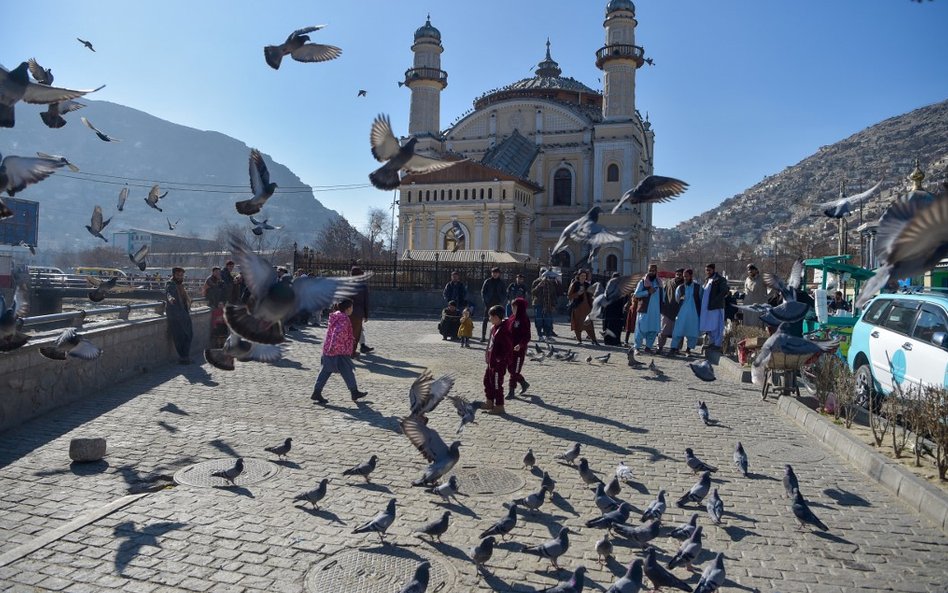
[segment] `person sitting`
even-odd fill
[[[446,308],[442,310],[441,320],[438,326],[438,328],[443,340],[456,340],[461,319],[461,311],[457,308],[457,301],[451,300]]]

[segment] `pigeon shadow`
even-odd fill
[[[722,588],[726,587],[728,589],[732,588],[750,592],[755,593],[760,593],[760,589],[739,584],[731,579],[726,578],[724,584]]]
[[[374,355],[368,359],[361,359],[365,368],[374,374],[386,375],[387,376],[408,378],[409,377],[415,378],[418,374],[417,370],[423,367],[404,361],[389,359]]]
[[[764,480],[780,482],[781,480],[768,475],[751,472],[748,472],[746,478],[754,480]]]
[[[169,522],[157,523],[145,526],[141,531],[137,531],[134,522],[126,521],[116,526],[113,532],[115,537],[123,540],[120,544],[114,562],[115,571],[119,574],[123,574],[128,565],[141,553],[141,547],[148,546],[161,548],[158,538],[174,530],[181,529],[187,525],[183,523]]]
[[[324,508],[315,509],[310,506],[295,505],[296,508],[314,517],[327,520],[334,523],[345,525],[346,523],[336,514]]]
[[[735,519],[747,522],[756,524],[757,520],[751,517],[727,509],[723,512],[725,517],[731,517]]]
[[[688,387],[687,390],[695,392],[702,393],[710,395],[728,397],[726,394],[721,393],[704,389],[700,389],[695,387]]]
[[[164,421],[158,421],[158,426],[159,426],[168,432],[172,434],[179,432],[178,428]]]
[[[213,380],[208,372],[203,365],[192,364],[181,366],[180,374],[186,378],[191,385],[199,383],[206,386],[211,387],[219,386],[219,383]]]
[[[103,459],[95,462],[79,462],[73,461],[69,467],[69,471],[76,476],[85,476],[96,475],[105,472],[109,467],[109,462]]]
[[[536,477],[541,478],[543,474],[543,470],[537,466],[533,466],[529,471],[530,473]]]
[[[642,495],[646,495],[650,494],[650,492],[646,485],[643,483],[632,480],[626,480],[622,482],[630,489],[635,491]]]
[[[382,493],[392,494],[392,491],[386,486],[382,484],[367,482],[358,482],[353,484],[348,484],[353,487],[376,492],[384,492]]]
[[[537,396],[531,396],[531,402],[539,407],[550,410],[577,420],[582,420],[610,426],[636,434],[643,434],[648,432],[648,429],[633,427],[619,421],[591,414],[577,410],[565,408],[549,403]]]
[[[188,412],[180,408],[172,402],[167,402],[163,407],[158,410],[160,412],[166,412],[178,415],[186,416],[190,415]]]
[[[271,462],[282,467],[293,469],[302,469],[302,466],[297,463],[287,459],[277,460],[271,460]]]
[[[580,442],[588,446],[595,447],[614,453],[622,455],[626,455],[630,453],[629,449],[614,444],[595,437],[560,426],[555,426],[527,419],[508,412],[504,417],[509,421],[529,427],[551,436],[574,442]]]
[[[211,446],[227,456],[237,458],[241,456],[235,449],[221,439],[215,439],[208,442]]]
[[[753,535],[759,535],[755,532],[736,525],[727,525],[722,528],[723,530],[733,542],[739,542],[748,536]]]
[[[505,581],[492,572],[488,572],[487,570],[480,570],[480,575],[491,590],[498,592],[523,592],[532,591],[532,589],[527,589],[518,585],[513,585]]]
[[[625,573],[626,567],[619,562],[614,556],[610,556],[606,561],[605,566],[613,575],[622,577]]]
[[[868,507],[872,506],[869,501],[855,493],[840,489],[833,488],[823,489],[823,494],[833,499],[839,506],[849,506]]]
[[[288,336],[292,342],[298,342],[312,344],[317,344],[322,343],[322,340],[317,337],[309,335],[303,332],[295,331],[292,336]]]
[[[251,491],[245,487],[241,486],[231,485],[224,485],[222,486],[212,486],[216,490],[230,492],[236,494],[240,496],[244,496],[253,499],[255,497]]]
[[[670,377],[666,375],[656,376],[651,376],[647,375],[641,378],[644,380],[663,383],[672,381]]]
[[[397,434],[401,432],[398,423],[399,418],[395,416],[386,416],[373,408],[365,404],[363,399],[355,403],[356,409],[330,404],[323,405],[325,408],[341,412],[351,417],[351,419],[361,421],[376,427],[391,431]]]
[[[721,428],[730,431],[733,429],[728,425],[724,424],[718,420],[710,419],[705,425],[712,428]]]
[[[858,545],[842,537],[833,534],[828,532],[814,531],[810,531],[811,534],[822,539],[836,543],[838,543],[856,546],[858,550]]]
[[[305,366],[300,362],[292,360],[286,358],[282,358],[277,361],[270,364],[274,366],[282,368],[293,368],[291,369],[306,371],[311,370],[311,368]]]
[[[442,500],[434,501],[434,504],[447,510],[450,510],[454,513],[476,519],[482,518],[474,511],[468,507],[456,502],[446,502]]]
[[[553,505],[562,510],[575,516],[579,516],[579,514],[567,499],[558,493],[555,492],[550,495],[550,501]]]
[[[433,548],[443,555],[465,562],[471,562],[470,557],[461,549],[450,544],[426,538],[418,538],[424,543]]]
[[[636,445],[631,445],[627,448],[631,451],[639,451],[649,455],[649,461],[654,463],[662,460],[679,461],[674,458],[669,456],[650,446]]]

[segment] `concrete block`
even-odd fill
[[[75,438],[70,441],[69,456],[73,461],[82,462],[92,462],[101,460],[105,456],[107,447],[106,439],[102,438]]]

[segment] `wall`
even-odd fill
[[[94,395],[101,389],[157,367],[177,361],[164,316],[141,320],[134,320],[98,329],[80,330],[81,335],[103,349],[102,355],[95,361],[68,360],[58,361],[45,358],[39,352],[39,346],[51,345],[56,335],[33,339],[25,346],[15,351],[0,354],[0,432],[73,401]],[[197,362],[208,342],[210,321],[208,308],[192,311],[194,338],[192,344],[192,358]]]

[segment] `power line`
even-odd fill
[[[249,186],[231,186],[242,189],[226,190],[204,189],[197,187],[184,187],[176,185],[167,185],[161,189],[169,191],[179,191],[201,193],[233,194],[250,194]],[[150,188],[155,183],[133,183],[95,179],[60,173],[58,176],[92,183],[143,188]],[[321,193],[339,191],[346,191],[371,187],[370,184],[357,185],[357,184],[343,186],[323,186],[317,191]],[[300,186],[306,189],[290,189],[278,188],[274,194],[289,194],[316,193],[313,188],[306,186]],[[117,179],[125,179],[118,176]]]
[[[250,183],[238,185],[205,183],[185,181],[165,180],[110,175],[108,174],[85,171],[80,171],[80,175],[92,177],[103,177],[111,179],[117,179],[125,181],[133,181],[146,182],[152,184],[156,183],[183,186],[193,186],[244,189],[248,188]],[[292,190],[299,189],[317,189],[347,187],[364,187],[369,184],[354,184],[317,185],[311,186],[304,185],[302,186],[288,186],[282,189]]]

